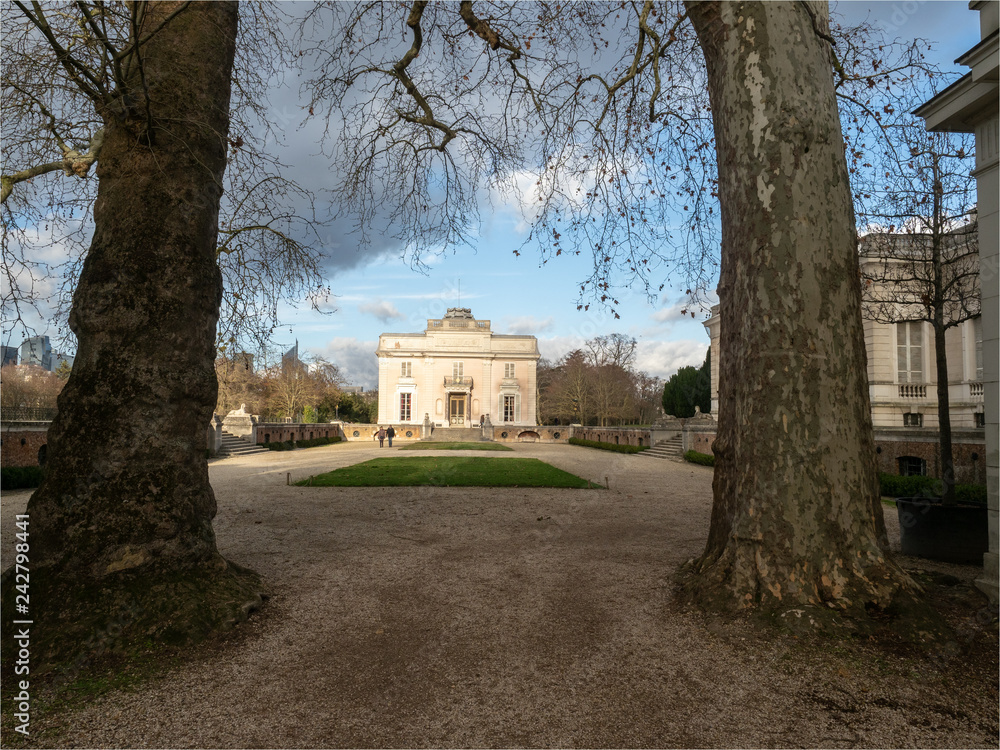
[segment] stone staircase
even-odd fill
[[[439,427],[434,429],[429,440],[439,442],[478,442],[482,440],[482,429],[478,427],[472,428],[443,428]]]
[[[638,454],[640,456],[663,459],[671,459],[680,460],[682,457],[682,438],[679,434],[678,436],[657,442],[655,446]]]
[[[221,449],[219,453],[220,457],[239,455],[248,455],[268,452],[270,450],[260,445],[255,445],[242,438],[223,430]]]

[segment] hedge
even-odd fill
[[[648,449],[648,446],[637,446],[621,444],[617,444],[573,438],[569,438],[568,442],[569,444],[629,454],[634,454]]]
[[[337,443],[343,439],[339,436],[325,437],[295,441],[273,442],[263,443],[264,446],[273,451],[279,451],[294,450],[298,448],[308,448]]]
[[[44,475],[44,471],[42,467],[38,466],[29,466],[27,467],[6,467],[0,468],[0,489],[5,490],[12,490],[38,487]]]
[[[715,459],[714,455],[705,454],[692,450],[690,450],[684,453],[684,457],[686,461],[710,467],[714,467]]]
[[[939,497],[943,488],[939,487],[940,480],[926,476],[902,476],[883,473],[879,475],[881,495],[887,497]],[[962,503],[977,504],[987,504],[987,489],[985,485],[967,484],[957,484],[955,488],[957,501]]]

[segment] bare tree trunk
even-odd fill
[[[932,163],[934,179],[932,187],[933,195],[932,213],[933,231],[932,242],[933,304],[933,322],[937,381],[940,475],[944,485],[943,504],[954,505],[956,501],[955,490],[955,477],[950,414],[950,397],[948,385],[948,369],[947,365],[944,278],[942,251],[943,236],[945,232],[940,156],[935,153]]]
[[[212,524],[217,505],[208,478],[205,436],[217,396],[214,349],[222,282],[215,255],[218,215],[227,150],[230,84],[237,29],[237,3],[194,3],[168,23],[143,49],[141,74],[135,65],[119,111],[103,111],[106,137],[98,168],[99,192],[94,211],[96,229],[74,298],[69,322],[79,341],[78,354],[49,434],[47,476],[28,504],[31,546],[31,614],[35,622],[34,653],[53,661],[73,656],[85,662],[94,656],[93,637],[116,623],[116,646],[127,641],[130,633],[184,641],[244,617],[250,603],[259,602],[257,576],[230,564],[218,554]],[[176,8],[176,2],[149,4],[145,21],[151,29]]]
[[[937,389],[939,437],[940,477],[944,485],[943,504],[952,505],[956,503],[955,488],[955,475],[950,414],[950,398],[948,382],[948,370],[945,335],[946,331],[943,320],[943,316],[940,305],[935,312],[934,334],[935,354],[937,373]]]
[[[700,603],[728,610],[754,607],[780,615],[805,608],[816,627],[868,622],[868,612],[912,601],[913,582],[889,559],[879,494],[867,385],[853,210],[832,78],[826,3],[688,3],[689,10],[706,58],[718,156],[722,218],[720,406],[711,530],[705,553],[691,568],[686,588]]]

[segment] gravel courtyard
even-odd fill
[[[949,603],[961,631],[954,647],[929,660],[902,646],[815,643],[780,634],[764,639],[748,625],[685,611],[672,599],[676,567],[702,552],[711,508],[711,469],[688,464],[568,446],[526,444],[489,456],[534,457],[611,488],[602,490],[447,488],[299,488],[285,483],[391,452],[369,443],[355,443],[214,461],[209,468],[219,507],[215,525],[222,554],[264,575],[273,597],[233,637],[199,647],[181,664],[135,690],[110,692],[83,706],[39,716],[31,723],[38,745],[67,747],[787,747],[998,747],[996,620],[975,618],[978,602],[969,584],[980,569],[903,559],[905,567],[948,581],[936,594]],[[29,492],[10,492],[2,498],[3,557],[10,560],[13,514],[23,511]],[[889,509],[890,535],[899,542],[894,510]]]

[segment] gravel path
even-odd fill
[[[744,623],[715,620],[680,608],[671,598],[676,566],[701,552],[708,531],[712,470],[688,464],[566,446],[518,444],[514,453],[490,453],[491,457],[536,457],[594,482],[610,484],[610,490],[431,488],[303,488],[286,486],[286,474],[294,480],[390,452],[357,443],[215,461],[210,469],[219,507],[215,525],[222,554],[263,574],[274,595],[262,613],[240,627],[241,636],[197,650],[190,660],[134,691],[114,691],[70,712],[51,712],[34,723],[46,744],[69,747],[624,747],[849,746],[998,747],[996,625],[969,628],[971,652],[930,660],[853,643],[821,649],[789,636],[764,640]],[[12,516],[25,506],[27,491],[3,497],[3,552],[10,552]],[[978,569],[903,560],[909,567],[948,572],[963,580],[963,592]],[[894,514],[888,517],[892,538],[899,539]]]

